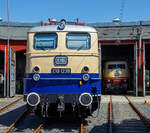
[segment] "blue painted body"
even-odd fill
[[[79,85],[79,81],[82,81],[80,80],[72,80],[74,79],[68,80],[70,78],[80,78],[82,79],[83,74],[79,73],[65,74],[67,75],[60,74],[56,75],[48,73],[38,73],[40,74],[40,78],[42,78],[38,81],[34,81],[33,78],[34,73],[29,73],[31,74],[26,74],[26,78],[24,80],[24,94],[27,94],[31,92],[34,92],[38,93],[43,94],[59,93],[57,94],[64,93],[66,94],[73,93],[79,94],[84,92],[88,92],[92,94],[93,94],[92,87],[93,89],[95,86],[96,90],[96,93],[93,93],[95,94],[101,94],[101,80],[95,80],[92,78],[100,78],[98,73],[89,73],[90,77],[90,80],[86,82],[82,82],[82,85]],[[57,78],[67,78],[67,80],[57,80]],[[51,80],[45,79],[44,78],[55,78],[55,80]]]

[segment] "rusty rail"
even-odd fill
[[[19,98],[13,102],[1,108],[0,107],[0,112],[4,111],[5,110],[11,106],[15,104],[22,99],[23,99],[23,96]]]
[[[82,118],[80,128],[80,133],[84,133],[83,120]]]
[[[39,133],[42,128],[43,128],[43,124],[40,124],[34,132],[35,133]]]
[[[131,106],[140,117],[144,122],[146,125],[150,127],[150,122],[142,112],[135,106],[127,96],[125,96],[126,98],[129,102],[129,103]]]
[[[3,133],[8,133],[14,128],[17,123],[21,120],[28,110],[29,109],[25,109],[21,114],[15,121],[15,122],[10,125],[9,128]]]
[[[109,112],[108,116],[109,115],[108,119],[109,125],[108,124],[109,128],[109,133],[112,133],[112,96],[110,96],[110,102],[108,104],[108,114]]]

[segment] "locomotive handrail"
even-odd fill
[[[94,56],[98,57],[101,55],[98,53],[83,53],[79,52],[81,53],[77,52],[43,52],[45,53],[41,52],[28,52],[24,54],[27,55],[36,54],[36,55],[43,54],[39,56],[44,56],[46,56],[44,55],[49,56],[55,56],[57,53],[57,55],[61,55],[74,56]],[[48,54],[52,54],[51,55],[47,55]]]

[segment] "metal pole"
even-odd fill
[[[141,71],[141,64],[142,66],[141,61],[141,55],[142,43],[142,30],[140,29],[139,42],[139,67]]]
[[[7,70],[6,65],[6,50],[7,48],[5,46],[5,50],[4,54],[5,52],[4,61],[4,97],[6,97],[6,68]]]
[[[8,32],[7,45],[7,51],[8,49],[7,54],[7,58],[8,58],[7,62],[8,60],[7,65],[7,97],[9,97],[9,63],[10,65],[9,60],[9,51],[10,47],[9,40],[10,37],[9,32],[10,34],[9,30],[10,26],[9,21],[9,0],[7,0],[7,8],[8,22]]]
[[[142,73],[143,71],[143,69],[142,62],[143,64],[142,59],[142,31],[143,33],[142,26],[142,21],[140,21],[140,25],[138,29],[139,41],[139,66],[140,76],[144,76],[140,74]],[[139,80],[139,86],[140,88],[144,89],[140,82]],[[143,91],[145,90],[141,90]],[[144,95],[144,92],[143,93]]]
[[[145,89],[145,43],[143,43],[143,96],[145,97],[146,94]]]
[[[142,31],[143,33],[142,28],[142,21],[140,21],[140,25],[138,30],[139,40],[139,67],[141,70],[141,64],[142,66],[141,62],[141,58],[143,57],[141,57],[142,43]]]
[[[138,78],[138,73],[137,60],[137,52],[138,48],[137,45],[137,41],[136,44],[134,46],[134,52],[135,54],[134,55],[135,67],[134,71],[135,69],[134,73],[135,71],[134,75],[135,73],[134,77],[135,75],[135,83],[134,81],[135,85],[135,95],[138,96],[138,81],[137,76]]]

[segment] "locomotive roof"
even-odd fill
[[[87,26],[73,25],[65,25],[65,28],[62,30],[61,31],[58,27],[58,25],[49,25],[47,26],[42,26],[31,28],[29,32],[60,32],[58,31],[63,32],[97,32],[95,28]]]

